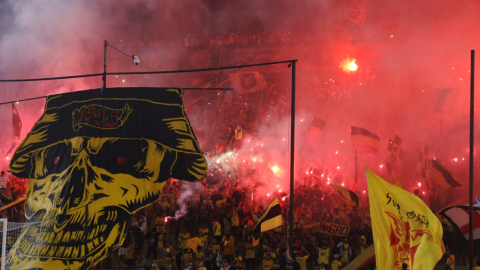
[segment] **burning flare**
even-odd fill
[[[359,66],[355,63],[356,59],[346,59],[340,63],[340,67],[346,72],[348,72],[348,73],[357,71],[358,67]]]

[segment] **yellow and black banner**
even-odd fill
[[[34,224],[24,230],[7,257],[8,269],[89,269],[122,244],[125,238],[131,217],[137,211],[159,200],[165,181],[169,178],[196,181],[203,179],[207,172],[207,165],[184,110],[182,100],[183,90],[175,88],[117,88],[102,90],[98,89],[48,96],[43,114],[17,149],[10,163],[9,171],[17,177],[29,179],[26,195],[25,213],[27,222]]]
[[[437,159],[430,161],[432,162],[432,166],[430,174],[431,179],[433,180],[443,188],[445,189],[458,187],[466,185],[465,184],[465,182],[457,176],[444,167],[442,163]]]
[[[336,185],[331,184],[330,186],[336,190],[348,201],[354,205],[351,206],[356,207],[360,206],[360,201],[356,193],[344,187]]]
[[[319,222],[321,223],[316,223],[303,226],[304,229],[311,229],[313,233],[314,232],[318,232],[335,236],[340,236],[342,237],[347,236],[350,230],[350,227],[348,226],[343,225],[324,222]]]
[[[278,227],[283,225],[283,222],[281,212],[281,207],[279,203],[278,197],[275,197],[271,204],[264,214],[259,220],[255,226],[253,231],[254,245],[258,244],[260,237],[262,232],[277,228]]]

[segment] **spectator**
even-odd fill
[[[229,260],[225,259],[224,259],[222,263],[222,267],[221,270],[229,270],[231,268],[229,264]]]
[[[0,176],[0,189],[5,189],[7,186],[8,181],[9,183],[8,179],[9,180],[7,176],[6,176],[4,171],[1,171]]]
[[[446,264],[444,269],[447,270],[449,269],[454,270],[455,268],[455,256],[449,251],[447,251],[445,255],[446,255],[447,259]]]
[[[133,269],[135,266],[134,252],[136,248],[135,241],[132,239],[130,239],[130,241],[127,247],[127,252],[125,256],[125,262],[128,267],[133,270]]]
[[[325,243],[323,243],[321,248],[318,248],[318,264],[330,265],[330,250]]]
[[[301,270],[307,270],[307,261],[310,256],[310,254],[306,249],[302,247],[302,250],[298,251],[295,258],[299,265]]]
[[[332,261],[331,266],[331,270],[339,270],[342,265],[342,264],[339,259],[340,259],[340,255],[339,254],[335,254],[333,257],[334,260]]]
[[[178,239],[180,243],[180,248],[184,250],[184,252],[187,252],[188,245],[187,244],[189,240],[191,237],[190,233],[187,232],[185,228],[182,228],[180,233]]]
[[[223,245],[224,247],[223,254],[228,261],[231,261],[233,258],[234,246],[234,242],[230,235],[228,234],[226,234],[224,239],[224,243]]]
[[[190,250],[197,250],[195,249],[199,246],[203,246],[204,245],[201,239],[200,238],[201,235],[199,231],[194,238],[190,238],[187,242],[187,248]]]
[[[263,261],[260,270],[269,270],[274,267],[274,262],[271,258],[270,254],[268,253],[266,253],[263,257]]]

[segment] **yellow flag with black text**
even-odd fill
[[[413,194],[387,182],[366,168],[371,217],[376,258],[376,263],[377,269],[387,269],[398,270],[402,269],[402,264],[406,263],[411,270],[424,270],[433,269],[444,253],[445,249],[442,241],[443,233],[442,225],[438,219],[421,199]]]

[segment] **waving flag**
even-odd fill
[[[431,179],[437,183],[443,188],[445,189],[459,187],[465,185],[465,182],[462,180],[457,176],[446,169],[441,162],[438,159],[430,161],[432,162],[432,168],[430,174]]]
[[[445,209],[440,212],[440,214],[448,219],[452,225],[458,229],[465,238],[467,240],[469,240],[469,206],[456,206],[450,207]],[[480,239],[480,207],[474,207],[473,210],[474,210],[472,214],[473,218],[473,240]],[[477,200],[478,203],[478,197]]]
[[[402,167],[404,158],[405,158],[405,152],[402,148],[402,145],[403,139],[397,135],[393,132],[391,132],[390,135],[387,147],[386,156],[386,161],[387,173],[393,175],[391,176],[395,179],[394,169],[399,169]]]
[[[380,137],[377,135],[365,129],[359,127],[351,126],[351,134],[352,150],[356,150],[360,153],[368,153],[375,154],[379,152]]]
[[[336,185],[329,185],[333,188],[339,192],[345,199],[355,205],[353,206],[356,207],[360,205],[360,201],[357,195],[352,191],[344,187]]]
[[[244,94],[267,89],[267,83],[264,76],[260,73],[256,71],[250,72],[232,73],[228,74],[231,82],[234,88],[239,94]]]
[[[321,138],[323,134],[323,130],[326,122],[321,119],[314,117],[314,118],[310,127],[308,137],[307,144],[311,146],[315,147],[317,143]]]
[[[281,212],[281,208],[279,202],[278,197],[275,197],[268,209],[265,211],[264,215],[260,218],[258,222],[255,226],[253,232],[253,242],[255,247],[258,244],[260,239],[261,233],[266,231],[271,230],[283,225],[283,222]]]
[[[22,122],[19,115],[14,103],[12,103],[12,114],[13,132],[12,143],[11,147],[5,155],[7,155],[12,151],[13,151],[19,140],[21,134],[22,126]]]
[[[443,233],[442,225],[438,219],[421,199],[402,189],[385,181],[366,168],[369,199],[376,258],[376,263],[377,269],[400,269],[403,263],[408,264],[408,269],[415,270],[433,269],[444,253],[445,249],[442,241]]]

